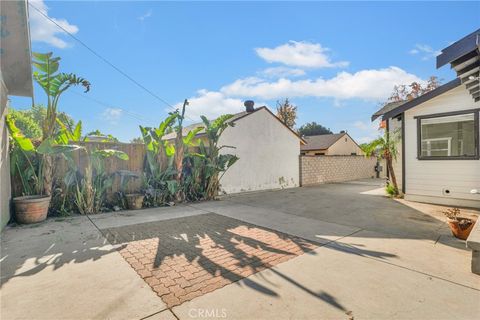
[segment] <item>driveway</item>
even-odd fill
[[[267,319],[320,318],[341,319],[475,319],[480,313],[480,277],[470,273],[470,253],[463,242],[452,238],[441,214],[442,207],[418,204],[388,199],[378,193],[381,182],[375,179],[345,183],[227,196],[221,200],[179,206],[50,220],[40,225],[7,228],[2,234],[1,287],[1,319],[144,319],[189,319],[196,318]]]

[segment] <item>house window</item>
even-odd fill
[[[474,159],[479,159],[478,130],[479,130],[478,119],[478,110],[464,111],[417,117],[418,137],[418,159],[423,160]]]

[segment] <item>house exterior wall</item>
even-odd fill
[[[235,154],[240,158],[225,174],[220,181],[222,192],[229,193],[295,187],[299,186],[299,160],[300,148],[299,139],[279,121],[266,110],[259,110],[254,113],[236,121],[235,126],[227,128],[220,139],[220,145],[236,146],[235,149],[225,148],[222,152]]]
[[[7,112],[7,90],[2,79],[0,71],[0,230],[2,230],[8,222],[10,218],[10,206],[11,190],[8,145],[8,134],[5,122],[5,116]]]
[[[327,149],[327,151],[326,155],[350,155],[354,154],[359,155],[363,155],[362,151],[359,147],[348,134],[345,134],[344,136],[339,139],[332,145]]]
[[[429,202],[441,204],[471,207],[480,207],[480,194],[470,194],[471,189],[480,189],[480,160],[417,160],[417,121],[416,116],[480,108],[480,103],[475,103],[468,91],[462,85],[417,106],[405,112],[405,139],[406,199],[423,202]],[[447,188],[451,192],[448,194],[444,193]]]
[[[402,140],[401,133],[402,121],[398,119],[388,119],[390,132],[392,132],[392,138],[398,139],[397,148],[398,153],[396,159],[392,164],[396,179],[398,187],[401,191],[403,181],[402,174],[403,170],[402,163]],[[386,176],[386,165],[383,169]]]
[[[301,178],[301,185],[305,186],[318,184],[348,181],[366,178],[372,178],[376,177],[375,166],[377,162],[376,158],[373,157],[369,158],[363,156],[348,155],[344,156],[300,156]]]

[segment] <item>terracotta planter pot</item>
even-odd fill
[[[447,221],[451,230],[453,235],[457,238],[462,240],[466,240],[468,237],[475,223],[476,222],[470,219],[465,219],[471,221],[470,225],[466,226],[468,227],[463,226],[463,229],[460,225],[458,220],[454,219],[447,219]]]
[[[15,214],[17,222],[24,224],[28,224],[42,222],[47,218],[48,210],[51,198],[50,196],[45,196],[36,195],[32,196],[27,196],[17,197],[13,198],[14,205],[15,209]]]
[[[126,194],[125,197],[126,197],[128,209],[134,210],[141,209],[143,204],[144,196],[143,194]]]

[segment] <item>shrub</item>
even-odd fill
[[[397,191],[394,185],[390,183],[388,183],[385,188],[385,189],[387,193],[390,197],[393,197],[397,195]]]

